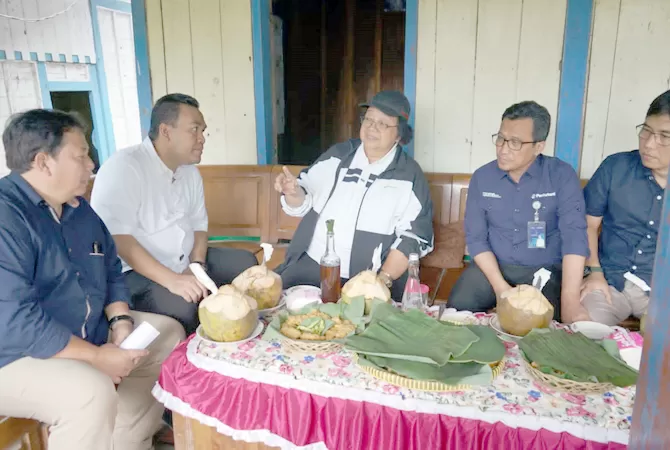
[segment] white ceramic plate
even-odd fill
[[[196,330],[196,334],[198,338],[205,342],[218,346],[233,345],[238,345],[248,341],[255,338],[261,334],[264,328],[263,323],[259,320],[256,327],[250,336],[244,339],[236,341],[226,342],[219,342],[212,340],[207,336],[202,327],[202,325],[199,325]]]
[[[580,321],[572,323],[569,328],[573,332],[581,332],[585,336],[590,339],[597,340],[601,340],[605,338],[611,334],[615,331],[612,327],[597,322],[589,321]]]
[[[278,303],[275,307],[261,310],[258,311],[261,317],[265,317],[279,310],[285,306],[286,302],[286,300],[283,294]]]
[[[489,326],[495,330],[498,333],[509,339],[516,341],[522,339],[522,336],[518,336],[507,333],[503,330],[499,322],[497,314],[493,314],[489,320]],[[552,321],[549,327],[551,329],[557,329]]]
[[[445,310],[442,315],[439,319],[440,321],[458,324],[465,324],[469,325],[474,324],[478,321],[477,320],[473,313],[468,311],[453,311]]]
[[[308,285],[298,285],[290,288],[284,291],[282,299],[285,303],[287,308],[291,313],[301,309],[305,306],[312,303],[322,303],[320,288]]]

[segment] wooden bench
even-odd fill
[[[225,240],[212,242],[212,245],[228,246],[250,250],[260,259],[262,255],[259,247],[260,241],[275,244],[275,252],[269,265],[274,268],[283,261],[286,249],[299,223],[299,219],[285,215],[281,207],[280,196],[274,189],[274,181],[283,168],[279,165],[216,165],[212,166],[199,166],[204,185],[205,200],[209,218],[209,234],[212,239],[223,236]],[[426,173],[434,205],[434,225],[436,229],[463,220],[467,188],[470,178],[468,174]],[[458,276],[463,265],[461,261],[466,248],[453,248],[455,262],[449,262],[447,267],[423,264],[421,272],[422,280],[431,287],[431,291],[440,299],[447,299],[452,283]],[[291,172],[297,176],[304,166],[289,166]],[[85,197],[90,198],[91,184]]]
[[[298,225],[299,219],[288,216],[282,211],[278,193],[273,188],[275,178],[283,170],[281,165],[217,165],[213,166],[199,166],[203,179],[206,204],[209,216],[209,233],[211,237],[221,236],[256,239],[255,241],[227,240],[217,244],[246,249],[255,253],[261,259],[260,242],[268,242],[275,245],[275,251],[269,265],[274,268],[283,261],[286,248]],[[434,206],[434,228],[463,221],[471,174],[426,173]],[[445,267],[427,266],[422,261],[421,278],[438,300],[446,301],[452,288],[462,271],[462,262]],[[622,322],[625,327],[636,329],[640,322],[635,319]],[[455,248],[454,251],[459,262],[468,249]],[[289,170],[297,176],[304,166],[289,166]],[[589,180],[581,180],[583,187]],[[91,183],[87,197],[89,198]]]
[[[282,170],[282,165],[209,165],[199,167],[203,179],[206,205],[209,217],[209,233],[211,237],[223,236],[242,239],[255,238],[254,241],[231,240],[217,241],[214,245],[230,246],[250,250],[261,259],[260,242],[272,243],[276,248],[270,266],[275,267],[283,261],[286,248],[299,223],[299,219],[287,216],[282,210],[279,195],[274,189],[274,180]],[[434,229],[463,221],[471,174],[426,173],[434,207]],[[423,260],[420,274],[423,282],[429,286],[434,297],[445,301],[463,269],[462,258],[467,252],[465,248],[453,248],[452,252],[459,263],[449,262],[446,266],[428,265]],[[288,166],[292,173],[297,176],[304,166]],[[582,186],[588,181],[582,179]]]
[[[221,236],[258,237],[260,242],[268,242],[277,246],[270,265],[274,267],[283,261],[286,249],[299,223],[299,219],[285,215],[281,207],[280,196],[274,189],[274,180],[282,170],[282,166],[200,166],[204,184],[205,200],[209,216],[209,236]],[[427,175],[434,204],[434,225],[437,229],[462,220],[464,216],[465,202],[470,175],[462,174],[428,173]],[[464,244],[447,252],[453,252],[456,263],[449,261],[446,265],[422,265],[421,276],[423,281],[431,287],[431,291],[440,299],[446,299],[451,285],[449,281],[456,278],[462,267],[462,259],[465,249]],[[259,242],[224,241],[217,244],[249,249],[256,252],[260,259]],[[297,176],[304,167],[299,166],[289,166],[290,171]]]
[[[0,450],[47,450],[47,440],[46,427],[36,421],[27,419],[22,419],[0,416]]]

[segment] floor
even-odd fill
[[[155,447],[155,450],[174,450],[174,446],[167,444],[160,444]]]

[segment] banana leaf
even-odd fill
[[[467,363],[474,362],[487,365],[502,360],[506,352],[506,348],[502,341],[498,338],[497,333],[491,327],[475,325],[463,325],[478,336],[479,340],[473,343],[463,354],[453,357],[448,361],[451,363]]]
[[[346,348],[359,354],[412,361],[441,366],[447,363],[452,357],[463,355],[473,343],[480,341],[478,335],[466,327],[441,323],[418,310],[414,310],[403,313],[391,305],[381,304],[376,307],[369,325],[361,334],[348,337],[344,344]]]
[[[484,365],[472,362],[456,364],[447,364],[440,366],[405,360],[380,357],[369,355],[359,355],[359,364],[385,370],[411,379],[420,380],[441,382],[450,385],[466,384],[469,385],[487,385],[491,383],[492,379],[492,370],[490,366],[485,364]]]
[[[610,353],[612,349],[588,338],[580,333],[571,334],[561,330],[533,330],[517,343],[527,361],[544,373],[563,378],[581,382],[608,382],[616,386],[623,387],[634,385],[637,380],[638,372]]]

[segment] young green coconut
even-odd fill
[[[365,300],[365,309],[364,314],[369,316],[373,304],[375,300],[383,302],[390,302],[391,298],[390,291],[382,281],[378,278],[376,273],[370,270],[366,270],[347,281],[343,287],[341,293],[341,301],[348,304],[355,298],[362,296]]]
[[[195,277],[213,293],[201,301],[198,310],[198,314],[204,333],[212,340],[218,342],[232,342],[245,339],[252,334],[258,323],[258,303],[251,297],[246,295],[231,285],[225,285],[217,289],[216,285],[198,263],[189,266]]]
[[[375,301],[386,302],[391,302],[391,294],[389,288],[378,278],[377,273],[381,265],[381,245],[373,252],[372,265],[372,270],[366,270],[361,272],[346,282],[341,291],[341,301],[348,304],[355,298],[359,297],[363,297],[365,301],[365,307],[364,314],[369,315]]]
[[[218,342],[231,342],[245,339],[252,334],[258,323],[257,303],[254,299],[244,294],[231,285],[224,285],[215,293],[210,295],[200,303],[198,311],[199,318],[204,331],[209,338]]]
[[[500,298],[497,303],[496,311],[500,325],[504,331],[516,336],[524,336],[530,332],[533,328],[548,328],[553,318],[554,312],[554,308],[541,291],[534,287],[529,285],[520,285],[502,293]]]
[[[278,304],[282,293],[282,281],[280,276],[276,273],[268,268],[266,264],[270,259],[273,252],[273,247],[269,244],[262,243],[261,246],[264,252],[264,256],[262,264],[248,268],[232,281],[232,285],[240,291],[256,300],[259,310],[274,308]]]

